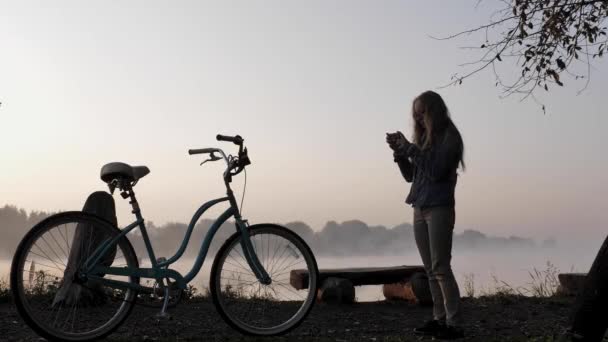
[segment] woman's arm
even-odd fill
[[[403,145],[398,154],[409,156],[412,164],[421,170],[424,175],[434,182],[439,181],[446,178],[452,170],[455,170],[458,166],[461,148],[461,142],[457,135],[448,130],[440,143],[436,147],[431,150],[427,149],[423,150],[413,144]]]
[[[401,173],[407,182],[411,183],[413,179],[413,166],[408,159],[407,156],[400,154],[396,151],[394,153],[394,161],[397,163]]]

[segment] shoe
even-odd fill
[[[466,337],[465,336],[463,328],[455,326],[447,325],[446,325],[435,334],[433,336],[438,339],[448,340],[452,340],[462,338]]]
[[[426,322],[425,323],[422,327],[414,328],[414,334],[419,335],[430,336],[434,336],[440,331],[444,330],[446,327],[445,323],[441,321],[435,320],[431,320]]]

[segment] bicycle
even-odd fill
[[[225,241],[215,256],[211,270],[209,290],[212,300],[221,317],[233,328],[244,334],[267,336],[283,334],[297,327],[309,313],[314,303],[318,286],[318,270],[315,258],[308,245],[296,234],[284,227],[274,224],[251,225],[242,217],[230,184],[233,178],[244,170],[251,163],[242,137],[217,135],[217,140],[231,142],[239,146],[238,156],[227,155],[219,148],[190,149],[189,155],[206,154],[209,158],[202,162],[224,160],[227,165],[223,175],[227,196],[206,202],[194,213],[180,247],[170,259],[156,258],[134,190],[134,185],[150,171],[147,167],[115,163],[106,164],[101,170],[101,179],[106,182],[112,194],[119,188],[122,197],[130,201],[136,220],[122,229],[95,215],[77,211],[60,213],[49,217],[36,225],[27,233],[17,248],[11,267],[11,290],[19,313],[30,327],[40,335],[51,340],[86,341],[105,337],[121,325],[130,313],[140,296],[156,296],[163,301],[159,317],[166,317],[171,300],[179,301],[188,284],[201,269],[218,228],[233,216],[237,232]],[[209,208],[226,201],[231,205],[216,220],[208,230],[191,270],[184,275],[168,267],[183,256],[196,223]],[[127,236],[136,226],[140,230],[151,265],[151,268],[140,268],[136,253]],[[309,275],[304,289],[297,290],[290,282],[292,272],[296,267],[307,271]],[[156,281],[152,287],[140,285],[142,277]]]

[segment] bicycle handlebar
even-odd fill
[[[204,161],[201,165],[208,161],[214,161],[223,159],[226,162],[227,168],[223,175],[227,183],[231,182],[232,177],[244,170],[245,166],[251,164],[248,155],[247,150],[243,145],[244,140],[240,135],[232,136],[227,136],[219,134],[215,137],[219,141],[224,141],[231,142],[239,146],[238,158],[226,155],[223,150],[216,148],[188,149],[189,155],[211,153],[211,158]],[[216,157],[213,153],[216,152],[221,154],[221,158]]]
[[[244,139],[241,136],[237,135],[233,137],[234,136],[227,136],[219,134],[215,138],[219,141],[223,141],[232,142],[237,145],[241,145],[242,144]]]
[[[190,155],[199,154],[210,153],[215,152],[218,150],[214,148],[204,148],[202,149],[189,149],[188,152]]]

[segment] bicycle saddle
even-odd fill
[[[112,162],[114,163],[109,163],[103,166],[101,170],[101,178],[104,182],[109,183],[116,179],[131,182],[137,181],[146,175],[151,171],[145,166],[131,166],[127,164],[119,162]]]

